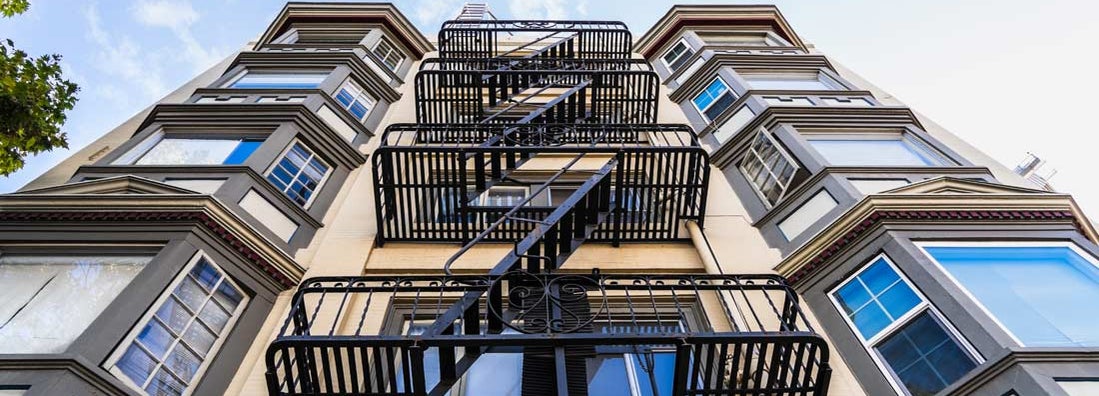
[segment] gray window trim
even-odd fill
[[[874,362],[887,381],[900,396],[909,394],[889,366],[875,349],[875,346],[898,329],[909,323],[915,317],[924,312],[928,312],[943,326],[946,331],[980,366],[986,360],[957,329],[937,308],[891,259],[888,255],[883,252],[876,255],[861,265],[853,272],[829,289],[825,293],[837,313]],[[897,274],[902,281],[920,298],[921,302],[869,339],[865,339],[851,320],[844,312],[836,296],[836,292],[880,259],[884,260]]]

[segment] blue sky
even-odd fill
[[[1036,2],[1010,0],[990,1],[926,0],[918,1],[806,0],[775,2],[800,35],[826,53],[1000,161],[1013,166],[1030,150],[1041,156],[1060,172],[1052,181],[1059,190],[1072,193],[1089,213],[1099,214],[1099,188],[1093,180],[1091,159],[1099,150],[1099,129],[1091,123],[1093,97],[1099,92],[1099,74],[1095,73],[1094,41],[1099,32],[1093,16],[1099,13],[1099,2],[1058,0]],[[285,3],[281,1],[121,0],[92,2],[33,0],[28,14],[0,21],[0,38],[12,38],[17,46],[33,54],[61,53],[67,76],[83,88],[65,127],[73,149],[81,148],[260,34]],[[672,2],[644,0],[622,1],[590,0],[488,0],[493,13],[502,18],[578,18],[623,20],[639,35],[667,11]],[[395,0],[395,4],[428,36],[461,7],[462,0]],[[0,193],[15,190],[70,154],[66,149],[32,157],[25,169],[0,181]]]

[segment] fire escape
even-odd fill
[[[646,62],[631,58],[631,36],[622,22],[463,20],[446,21],[439,34],[439,58],[424,61],[415,79],[416,123],[389,125],[372,159],[379,246],[394,242],[449,242],[463,245],[441,268],[442,275],[322,277],[305,281],[293,298],[289,315],[267,352],[267,385],[272,395],[360,394],[365,395],[449,395],[469,372],[490,369],[485,356],[511,356],[522,361],[521,395],[600,395],[600,356],[631,356],[637,367],[629,371],[641,395],[825,395],[830,374],[827,345],[811,328],[794,293],[780,277],[768,275],[633,275],[557,272],[582,244],[687,241],[686,221],[703,222],[709,173],[708,157],[687,125],[656,124],[658,80]],[[462,267],[462,258],[476,246],[510,246],[487,274]]]

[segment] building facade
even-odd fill
[[[474,4],[428,39],[389,3],[289,3],[258,39],[16,192],[0,196],[0,395],[106,394],[193,395],[760,395],[1083,395],[1099,393],[1098,234],[1070,196],[1042,190],[803,42],[774,6],[673,6],[654,26],[637,36],[623,22],[498,20]]]

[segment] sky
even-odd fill
[[[1099,155],[1099,129],[1089,123],[1094,97],[1099,96],[1099,73],[1095,73],[1095,39],[1099,37],[1099,2],[1083,0],[1018,1],[924,0],[919,1],[849,0],[774,1],[799,35],[826,54],[1011,168],[1031,152],[1048,161],[1047,168],[1058,170],[1051,181],[1058,191],[1072,193],[1087,213],[1099,216],[1099,184],[1091,175],[1093,156]],[[258,36],[282,8],[284,1],[254,0],[120,0],[104,1],[32,0],[28,13],[0,21],[0,39],[9,38],[29,54],[62,53],[65,75],[82,87],[65,127],[72,150],[57,150],[29,158],[25,169],[0,180],[0,193],[13,191]],[[645,0],[489,0],[489,7],[500,19],[612,19],[627,22],[637,38],[668,10],[672,2]],[[391,0],[424,34],[433,37],[440,23],[457,14],[464,0]],[[677,1],[681,3],[708,3],[704,1]]]

